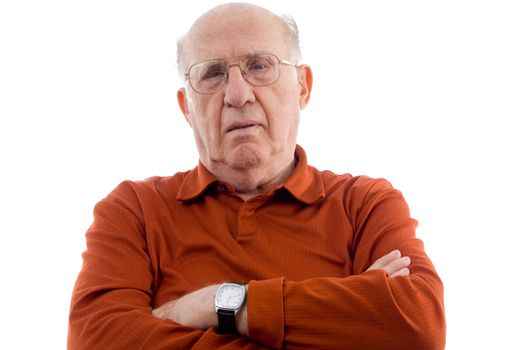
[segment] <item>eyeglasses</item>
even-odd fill
[[[247,82],[254,86],[266,86],[274,84],[279,78],[281,64],[297,67],[294,63],[284,60],[280,60],[276,55],[269,53],[256,53],[247,55],[225,59],[211,59],[193,64],[185,75],[185,80],[189,81],[190,85],[195,92],[202,94],[211,94],[220,90],[225,86],[229,76],[229,69],[234,66],[239,66],[243,77]],[[230,63],[233,61],[238,63]]]

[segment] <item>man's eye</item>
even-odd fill
[[[269,64],[267,61],[259,59],[255,59],[257,60],[254,60],[247,62],[247,66],[248,70],[255,71],[263,71],[268,69],[269,68]]]
[[[201,79],[202,80],[217,79],[225,76],[225,72],[224,69],[220,68],[215,68],[207,70],[202,76]]]

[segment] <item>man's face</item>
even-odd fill
[[[253,86],[243,78],[240,68],[236,65],[230,66],[228,79],[223,89],[212,94],[200,94],[194,91],[187,82],[186,88],[179,90],[178,97],[181,108],[193,130],[201,161],[211,170],[221,167],[230,169],[243,170],[263,166],[270,169],[282,167],[287,157],[289,164],[295,147],[300,111],[307,104],[310,87],[306,80],[311,71],[305,66],[297,67],[281,64],[279,81],[269,86]],[[283,25],[271,16],[249,11],[242,13],[214,13],[197,22],[188,35],[185,47],[184,70],[187,71],[190,65],[207,59],[236,57],[263,51],[272,53],[281,59],[291,60]]]

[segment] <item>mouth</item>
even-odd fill
[[[233,131],[238,130],[245,129],[257,126],[258,124],[254,122],[246,121],[248,122],[238,122],[231,124],[227,130],[227,133]]]

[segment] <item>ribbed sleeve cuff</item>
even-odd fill
[[[247,304],[248,320],[248,329],[249,337],[267,346],[278,349],[282,348],[284,333],[284,321],[283,290],[284,278],[281,277],[272,279],[259,281],[252,281],[249,283]]]

